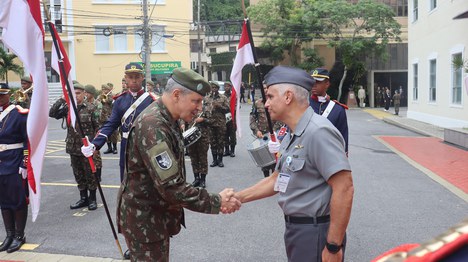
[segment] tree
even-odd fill
[[[24,68],[21,66],[14,63],[14,60],[17,56],[14,54],[7,53],[3,48],[0,48],[0,78],[1,80],[5,80],[8,85],[8,72],[11,71],[20,76],[24,75]]]
[[[275,54],[274,60],[278,59],[283,60],[283,51],[287,51],[290,57],[292,66],[298,66],[301,61],[302,44],[320,36],[323,32],[324,27],[320,25],[320,20],[315,17],[306,15],[308,1],[286,0],[263,0],[257,4],[249,7],[248,10],[249,15],[253,22],[257,23],[262,25],[262,30],[265,40],[262,44],[262,48],[270,51]]]
[[[234,20],[238,20],[244,17],[242,9],[240,0],[193,0],[193,14],[194,20],[197,20],[198,5],[198,1],[200,1],[200,21],[211,21]],[[246,6],[248,6],[249,1],[245,1]]]
[[[387,55],[386,48],[387,44],[392,41],[401,41],[399,37],[400,33],[400,25],[394,18],[395,15],[392,9],[383,3],[378,3],[373,0],[361,0],[356,3],[352,3],[345,0],[326,0],[320,2],[320,5],[315,5],[309,10],[310,14],[319,16],[325,29],[329,34],[327,39],[329,46],[335,47],[342,60],[344,67],[344,71],[338,89],[337,101],[341,99],[343,83],[349,70],[353,70],[355,74],[353,78],[355,82],[364,74],[366,69],[365,58],[372,55],[378,59],[386,59]]]

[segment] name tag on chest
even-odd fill
[[[274,186],[274,191],[282,192],[282,193],[286,192],[287,187],[290,180],[290,175],[288,174],[283,173],[279,173],[278,177]]]

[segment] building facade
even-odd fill
[[[409,100],[407,117],[442,127],[468,127],[468,87],[463,81],[467,76],[465,69],[455,67],[453,61],[462,59],[467,62],[466,55],[468,44],[468,35],[466,31],[468,27],[468,19],[454,19],[455,17],[468,10],[468,1],[462,0],[445,1],[441,0],[428,0],[424,1],[410,0],[409,7],[410,11],[408,27],[409,31],[408,52],[408,94]]]
[[[125,65],[130,62],[142,62],[145,55],[142,51],[143,41],[143,16],[141,0],[45,0],[49,10],[42,8],[43,18],[46,11],[50,12],[52,22],[54,22],[67,52],[72,66],[71,77],[84,84],[91,84],[99,87],[105,83],[114,83],[114,94],[121,89],[121,82]],[[192,20],[192,0],[186,0],[170,1],[166,0],[148,1],[149,28],[151,29],[151,63],[152,79],[164,84],[175,67],[190,67],[189,31]],[[50,67],[52,39],[46,26],[45,51],[48,79],[52,98],[55,94],[60,95],[61,90],[58,76]],[[19,84],[19,78],[12,75],[12,85]]]

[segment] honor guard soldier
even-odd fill
[[[211,86],[211,93],[207,96],[206,100],[209,108],[210,128],[210,143],[213,160],[212,164],[210,164],[210,167],[216,167],[214,166],[224,167],[223,160],[224,147],[224,143],[226,128],[226,115],[229,111],[229,102],[225,95],[219,93],[219,85],[215,82],[210,82]]]
[[[119,192],[117,208],[117,222],[129,248],[131,261],[169,261],[169,242],[171,237],[179,233],[184,222],[184,208],[197,212],[211,214],[217,214],[221,211],[228,213],[235,211],[240,207],[239,203],[235,198],[230,198],[234,193],[232,189],[225,190],[218,194],[209,193],[204,189],[193,186],[186,182],[186,172],[184,156],[184,144],[178,119],[190,122],[202,109],[202,99],[210,90],[210,84],[204,80],[202,76],[189,69],[183,68],[176,68],[168,81],[163,95],[145,109],[135,120],[129,134],[125,162],[125,174]]]
[[[237,142],[236,139],[236,129],[237,131],[236,122],[236,115],[231,115],[231,108],[230,109],[230,113],[229,111],[226,115],[226,128],[225,139],[224,143],[225,149],[223,156],[226,156],[235,157],[235,147]],[[230,82],[226,82],[225,85],[225,92],[224,94],[227,98],[229,102],[229,106],[231,107],[232,106],[236,107],[236,105],[230,105],[232,90],[232,85]]]
[[[243,203],[260,199],[278,194],[278,202],[284,214],[285,224],[284,239],[288,261],[345,261],[344,256],[346,241],[346,229],[349,221],[354,193],[350,165],[344,149],[344,141],[338,130],[327,120],[313,111],[309,104],[309,93],[315,81],[308,73],[300,69],[282,66],[276,66],[264,77],[268,88],[265,107],[271,115],[271,119],[283,122],[290,128],[290,135],[285,136],[281,143],[269,141],[268,145],[270,152],[277,153],[277,164],[274,173],[253,186],[236,193],[234,197],[238,199]]]
[[[96,149],[99,150],[104,145],[115,130],[120,127],[121,131],[120,162],[119,160],[120,170],[120,178],[123,179],[124,160],[125,154],[125,148],[129,132],[135,118],[150,104],[156,99],[156,97],[144,91],[142,84],[144,79],[144,72],[142,66],[137,63],[131,63],[125,66],[125,80],[128,90],[115,97],[111,115],[107,121],[105,122],[92,142],[89,146],[83,146],[82,151],[85,156],[91,156]]]
[[[74,128],[71,124],[67,123],[66,151],[70,156],[72,170],[80,194],[80,199],[75,203],[70,205],[70,209],[76,209],[88,206],[88,210],[97,210],[97,205],[96,194],[97,186],[96,177],[98,180],[101,176],[102,164],[100,160],[100,156],[97,151],[93,156],[93,159],[96,165],[96,172],[94,177],[88,159],[83,156],[80,149],[82,145],[82,138],[81,133],[77,132],[78,126],[77,124]],[[78,111],[77,116],[80,120],[83,134],[92,138],[94,137],[99,127],[99,115],[95,106],[91,103],[85,101],[85,87],[77,82],[74,86],[76,99],[76,106]],[[63,98],[59,98],[50,109],[49,115],[56,115],[59,113],[53,112],[62,106],[59,105],[64,105],[67,103]]]
[[[313,71],[312,76],[315,80],[315,83],[311,90],[310,105],[313,109],[315,113],[319,114],[325,117],[339,130],[345,141],[345,150],[348,155],[348,128],[346,111],[345,110],[349,108],[345,105],[340,103],[336,100],[330,100],[330,98],[326,92],[330,85],[330,79],[328,70],[322,68],[318,68]]]
[[[25,236],[24,232],[27,220],[28,206],[27,163],[27,145],[28,139],[26,125],[27,123],[28,109],[24,109],[18,105],[9,104],[10,96],[10,90],[7,84],[0,82],[0,206],[6,233],[6,237],[0,246],[0,251],[14,252],[20,249],[25,242]]]

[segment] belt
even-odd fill
[[[0,144],[0,152],[7,151],[7,150],[23,148],[23,143],[17,143],[15,144]]]
[[[297,217],[285,215],[285,221],[290,223],[299,224],[319,224],[326,223],[330,221],[330,217],[329,215],[318,217]]]

